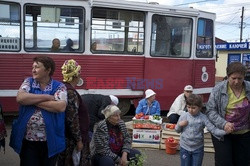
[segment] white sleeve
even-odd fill
[[[180,115],[184,112],[186,111],[182,110],[185,108],[185,103],[183,103],[183,94],[182,94],[178,96],[173,103],[170,108],[170,110],[167,116],[170,116],[172,114],[176,114]]]

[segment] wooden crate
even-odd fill
[[[214,149],[212,141],[211,135],[208,131],[204,130],[204,151],[206,152],[210,152],[214,153],[215,152]]]
[[[148,148],[159,149],[160,148],[160,144],[155,144],[141,143],[132,142],[132,147],[134,148],[138,147],[139,148]]]
[[[173,129],[165,129],[161,131],[161,138],[160,149],[166,149],[165,141],[168,137],[172,137],[177,140],[179,141],[180,137],[180,134],[178,133]],[[179,150],[179,146],[177,149]]]
[[[173,137],[175,139],[179,141],[180,139],[180,134],[178,133],[174,130],[169,129],[166,129],[162,130],[161,134],[161,138],[160,149],[166,149],[165,143],[165,139],[167,139],[169,137]],[[212,142],[211,135],[208,131],[204,130],[204,151],[207,152],[213,152],[214,154],[214,150]],[[179,149],[178,147],[177,149]]]
[[[133,129],[133,121],[127,121],[129,122],[125,122],[125,123],[127,130],[131,137],[132,139]]]

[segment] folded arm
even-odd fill
[[[51,101],[55,100],[53,95],[43,94],[35,94],[29,93],[23,90],[19,90],[17,94],[16,100],[19,104],[24,105],[35,105],[39,103],[47,101]]]
[[[41,102],[35,105],[40,108],[41,108],[50,112],[56,112],[54,113],[60,112],[64,112],[66,108],[67,104],[66,105],[66,101],[62,100],[55,101],[55,100],[53,101],[49,101]]]

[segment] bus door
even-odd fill
[[[176,94],[182,93],[184,85],[192,83],[192,61],[190,60],[192,37],[192,33],[193,21],[191,18],[175,16],[170,16],[154,14],[152,17],[152,21],[151,40],[150,56],[145,58],[145,70],[144,74],[146,82],[148,83],[145,89],[151,88],[155,90],[157,94],[157,100],[160,102],[162,110],[168,110],[170,107],[174,99],[177,97]]]
[[[213,20],[204,18],[199,18],[198,21],[197,29],[196,48],[196,57],[194,63],[194,93],[199,94],[204,94],[204,100],[205,102],[208,98],[210,92],[215,83],[215,65],[214,44],[214,27]]]

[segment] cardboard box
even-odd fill
[[[160,145],[160,142],[161,130],[156,130],[138,129],[133,129],[132,142],[132,147],[136,147],[151,148],[155,148],[159,149]]]
[[[133,129],[133,134],[132,138],[133,142],[141,143],[145,143],[158,144],[160,143],[160,137],[161,131],[159,130],[154,130],[138,129]]]

